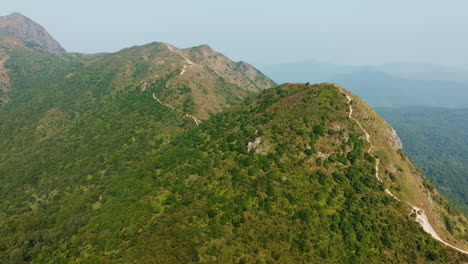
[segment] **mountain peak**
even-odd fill
[[[23,42],[26,46],[39,48],[51,53],[57,54],[61,54],[66,53],[65,49],[46,31],[43,27],[27,17],[17,11],[9,15],[0,17],[0,36],[7,37],[11,37],[19,40]]]
[[[19,12],[14,12],[9,15],[5,16],[6,17],[13,19],[28,19],[28,18]]]

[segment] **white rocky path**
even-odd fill
[[[155,100],[162,105],[163,105],[176,111],[183,114],[188,117],[192,118],[198,127],[198,125],[202,122],[196,118],[192,115],[182,112],[184,111],[179,110],[172,106],[168,104],[166,104],[159,100],[154,93],[152,95]]]
[[[186,116],[192,118],[194,122],[195,122],[197,126],[202,122],[195,117],[195,116],[185,113],[182,111],[168,104],[164,103],[156,97],[157,96],[153,93],[152,95],[155,100],[162,105],[163,105],[185,115]],[[191,67],[196,64],[190,60],[183,54],[179,51],[173,48],[170,44],[166,43],[165,43],[167,47],[170,51],[174,52],[180,55],[185,61]],[[183,66],[179,75],[183,75],[186,71],[187,69],[187,65],[183,65]],[[166,88],[168,88],[169,84],[172,79],[166,82]]]
[[[423,210],[407,202],[406,203],[412,207],[412,213],[416,214],[416,222],[421,225],[425,232],[429,233],[433,238],[445,245],[449,247],[465,254],[468,254],[468,251],[463,250],[448,243],[441,239],[439,235],[435,231],[429,221],[427,216]],[[356,122],[363,132],[364,132],[366,140],[370,145],[368,152],[376,161],[375,168],[375,175],[377,179],[381,182],[383,182],[379,175],[379,167],[380,161],[375,157],[371,151],[374,147],[370,139],[370,136],[357,119],[352,116],[353,112],[353,109],[351,104],[352,100],[350,96],[339,86],[335,84],[332,84],[336,87],[343,93],[344,93],[348,101],[349,107],[349,118]],[[385,192],[392,197],[399,201],[402,201],[391,193],[390,189],[385,189]]]
[[[172,46],[166,43],[166,45],[170,51],[175,52],[177,53],[185,59],[186,63],[188,63],[190,65],[195,65],[195,63],[190,60],[183,54],[179,51],[174,49]]]
[[[166,43],[166,45],[170,51],[174,52],[178,54],[182,57],[183,57],[186,63],[190,65],[191,68],[195,63],[189,59],[182,53],[179,51],[175,49],[170,45]],[[180,75],[182,75],[186,72],[187,68],[187,65],[184,65],[181,70]]]

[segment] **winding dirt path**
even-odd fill
[[[170,45],[166,43],[166,45],[170,51],[175,52],[184,58],[187,64],[191,65],[195,65],[195,63],[188,59],[184,54],[177,50],[176,50]]]
[[[197,126],[202,122],[196,118],[192,115],[182,112],[184,111],[179,110],[172,106],[168,104],[166,104],[161,101],[156,97],[154,93],[152,95],[155,100],[162,105],[172,109],[180,113],[184,114],[184,115],[193,119]]]
[[[464,254],[468,254],[468,251],[458,248],[444,241],[440,237],[435,231],[429,221],[427,216],[423,210],[407,202],[406,203],[411,206],[412,210],[411,214],[415,213],[416,217],[415,221],[422,226],[425,232],[429,233],[432,237],[443,244]],[[353,110],[351,103],[352,99],[339,85],[333,84],[336,87],[343,93],[344,93],[348,101],[349,107],[349,118],[358,124],[358,125],[364,133],[366,140],[370,145],[368,152],[376,161],[375,168],[375,176],[379,181],[383,183],[382,179],[379,176],[379,167],[380,163],[379,159],[375,158],[374,154],[371,151],[374,147],[370,139],[370,136],[357,119],[352,116]],[[390,190],[386,188],[385,192],[396,200],[402,201],[393,194],[392,194]]]
[[[183,114],[188,117],[190,117],[194,121],[197,126],[202,122],[199,120],[194,116],[186,113],[168,104],[164,103],[156,97],[155,93],[151,94],[155,100],[162,105],[163,105],[171,109]],[[170,45],[166,42],[165,44],[169,50],[178,54],[184,59],[186,63],[190,65],[190,67],[191,67],[196,64],[190,60],[183,54],[179,51],[175,49]],[[183,75],[186,71],[187,69],[187,65],[183,65],[183,66],[179,75]],[[166,82],[166,83],[165,87],[168,88],[170,83],[171,79]]]
[[[172,52],[174,52],[181,56],[185,61],[186,63],[190,65],[190,67],[192,67],[197,64],[195,63],[186,57],[184,54],[177,50],[173,48],[170,44],[166,43],[165,43],[168,49]],[[183,66],[179,75],[183,75],[186,71],[187,69],[187,65],[183,65]]]

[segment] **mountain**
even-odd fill
[[[0,17],[0,38],[5,37],[11,37],[17,40],[22,41],[26,45],[32,47],[38,47],[48,52],[56,54],[62,54],[66,53],[65,49],[41,26],[30,19],[26,17],[19,13],[12,13],[11,15],[5,16]]]
[[[9,37],[2,40],[0,52],[4,59],[1,67],[5,88],[0,111],[0,262],[9,263],[345,263],[462,263],[467,261],[466,215],[446,201],[403,152],[401,142],[394,130],[360,98],[336,84],[286,84],[270,88],[275,83],[246,62],[233,62],[205,45],[181,50],[167,43],[154,43],[128,48],[115,53],[89,54],[56,54]]]
[[[438,189],[454,202],[467,209],[468,207],[468,109],[433,108],[423,107],[405,107],[403,108],[378,108],[376,109],[396,130],[400,136],[405,146],[405,151],[409,156],[417,165],[438,187]]]
[[[463,81],[463,76],[468,76],[460,71],[456,71],[449,75],[449,69],[441,67],[425,67],[412,64],[393,64],[378,66],[363,66],[337,65],[313,61],[305,61],[303,62],[268,65],[261,67],[264,72],[278,82],[282,82],[286,80],[292,81],[316,83],[332,81],[346,87],[368,102],[373,107],[427,106],[432,107],[468,108],[468,83]],[[421,67],[420,73],[416,67]],[[394,65],[401,65],[400,69]],[[455,79],[445,80],[451,77]],[[427,79],[417,79],[423,77]]]
[[[67,86],[71,82],[78,82],[91,77],[83,75],[97,75],[91,78],[106,79],[108,88],[117,91],[138,87],[142,92],[151,90],[161,102],[170,102],[170,105],[181,111],[194,114],[200,119],[204,119],[228,106],[240,101],[243,97],[263,89],[273,86],[274,82],[246,62],[233,62],[221,54],[216,52],[206,45],[181,50],[167,43],[153,43],[138,47],[128,48],[116,53],[108,54],[63,54],[59,58],[53,53],[38,53],[42,48],[35,46],[31,47],[24,43],[19,43],[10,38],[0,40],[0,103],[9,101],[9,90],[11,74],[7,74],[8,70],[4,65],[10,56],[15,56],[14,62],[24,59],[24,65],[34,64],[41,68],[41,60],[48,61],[54,61],[59,67],[52,65],[36,70],[55,71],[66,75],[60,78],[63,86]],[[26,58],[27,54],[31,54],[31,63]]]

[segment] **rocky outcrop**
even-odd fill
[[[267,155],[270,147],[268,144],[261,144],[261,142],[262,142],[260,137],[257,137],[254,142],[248,142],[247,148],[247,152],[249,152],[253,150],[255,150],[255,153],[260,154]]]
[[[386,131],[386,134],[388,141],[393,149],[395,150],[399,150],[403,148],[403,145],[395,130],[392,128],[391,128]]]

